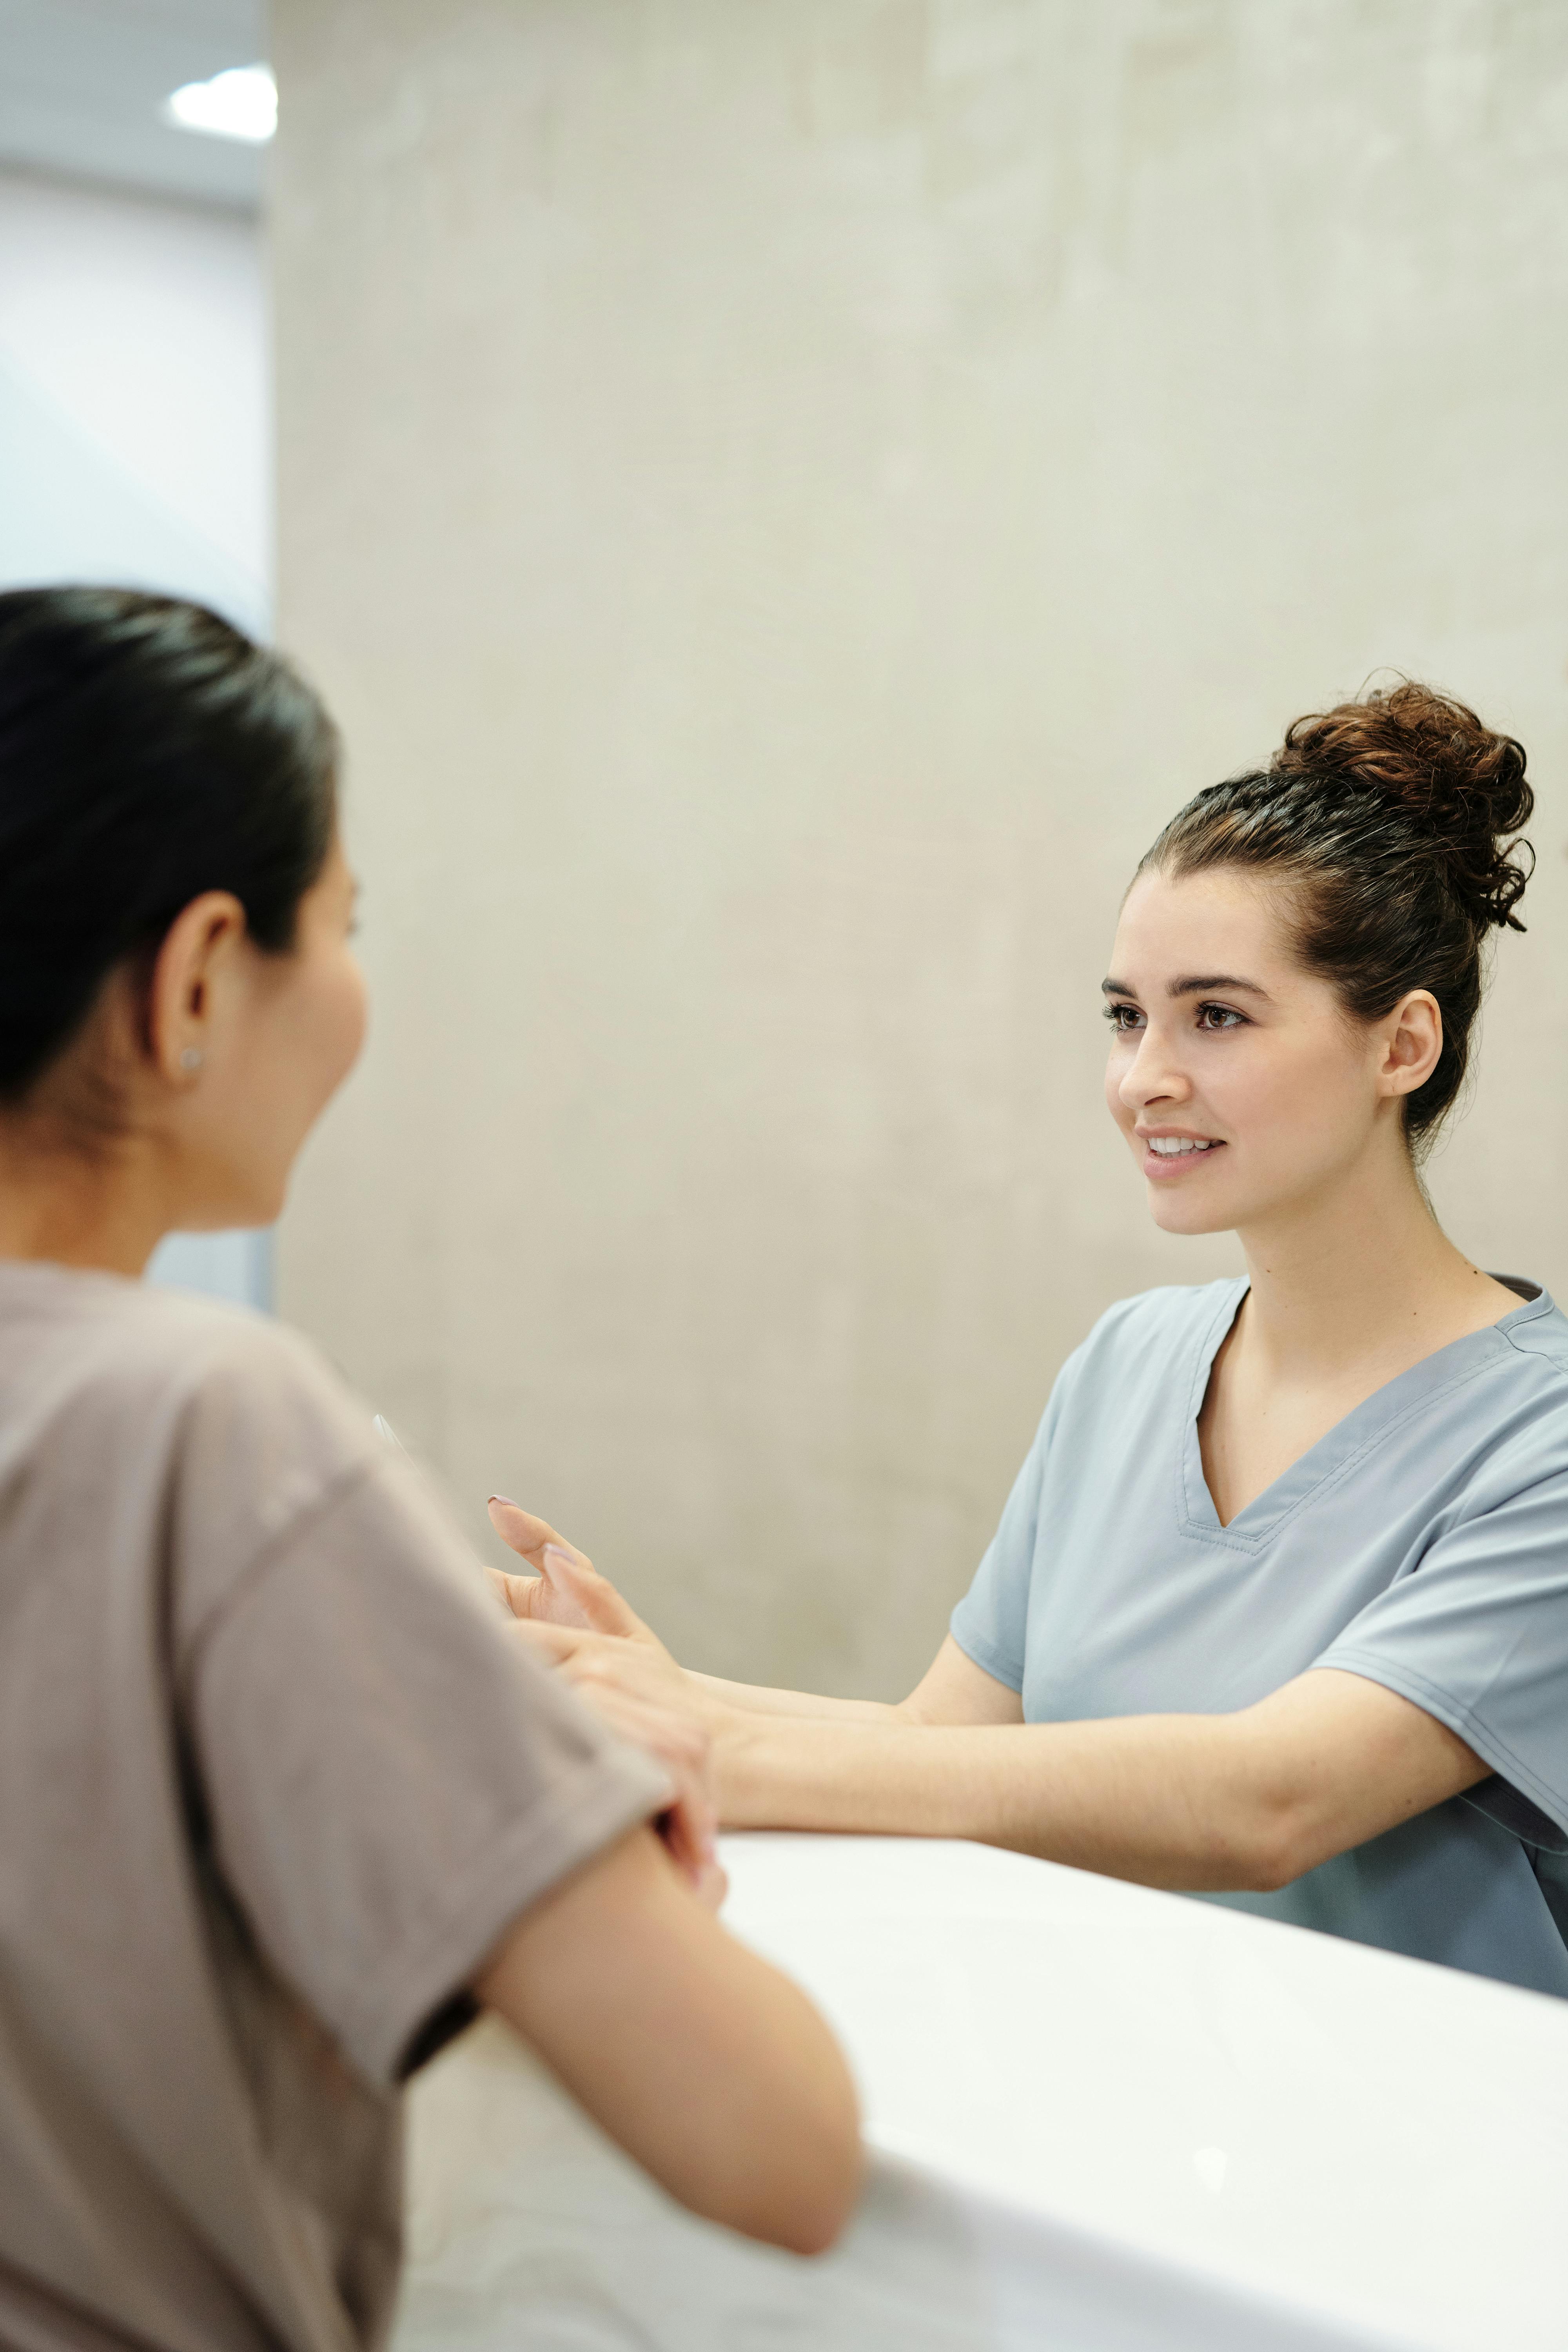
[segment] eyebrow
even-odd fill
[[[1173,1000],[1187,995],[1222,991],[1247,992],[1268,1002],[1268,992],[1258,984],[1235,975],[1218,973],[1183,976],[1167,983],[1166,994]],[[1111,976],[1101,982],[1103,994],[1136,997],[1137,991]]]

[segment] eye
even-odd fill
[[[1143,1016],[1136,1006],[1127,1003],[1112,1003],[1103,1006],[1103,1018],[1111,1024],[1114,1031],[1120,1034],[1130,1034],[1142,1024]]]
[[[1222,1032],[1242,1025],[1247,1025],[1246,1016],[1232,1008],[1218,1003],[1203,1003],[1196,1010],[1196,1025],[1202,1030]]]

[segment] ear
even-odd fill
[[[164,937],[154,962],[147,1001],[147,1046],[163,1077],[188,1089],[213,1044],[218,1001],[225,982],[232,973],[247,931],[243,906],[232,893],[209,890],[184,908]]]
[[[1389,1097],[1406,1096],[1423,1085],[1436,1067],[1443,1047],[1443,1017],[1435,997],[1426,990],[1409,992],[1378,1029],[1384,1051],[1379,1074],[1383,1092]]]

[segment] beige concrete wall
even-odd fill
[[[891,1693],[919,1671],[984,1542],[1061,1358],[1119,1294],[1231,1266],[1231,1245],[1157,1237],[1100,1106],[1097,990],[1120,888],[1145,840],[1190,790],[1269,750],[1284,721],[1391,663],[1447,685],[1525,737],[1544,793],[1531,936],[1505,942],[1476,1110],[1436,1168],[1438,1197],[1466,1248],[1568,1292],[1568,1031],[1563,776],[1568,578],[1568,12],[1544,0],[274,0],[282,114],[273,211],[280,378],[282,633],[324,683],[345,724],[376,1024],[368,1063],[310,1151],[282,1235],[283,1304],[447,1472],[474,1522],[491,1486],[527,1497],[596,1552],[696,1663]]]

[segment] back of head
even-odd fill
[[[172,598],[99,587],[56,587],[0,593],[0,1104],[19,1104],[81,1027],[110,972],[142,952],[150,956],[181,908],[206,889],[230,890],[244,907],[249,938],[264,951],[281,953],[292,944],[300,899],[322,870],[334,828],[336,737],[320,700],[287,664],[204,607]]]
[[[1486,949],[1495,928],[1524,929],[1516,911],[1534,863],[1520,834],[1534,808],[1523,748],[1513,738],[1489,730],[1470,709],[1426,686],[1405,681],[1293,722],[1266,771],[1247,772],[1199,793],[1171,821],[1139,866],[1178,877],[1228,865],[1256,871],[1289,887],[1296,949],[1305,965],[1334,983],[1350,1015],[1369,1022],[1385,1017],[1410,991],[1429,990],[1443,1013],[1444,1050],[1432,1076],[1405,1102],[1406,1132],[1414,1149],[1427,1147],[1462,1088],[1485,980]]]

